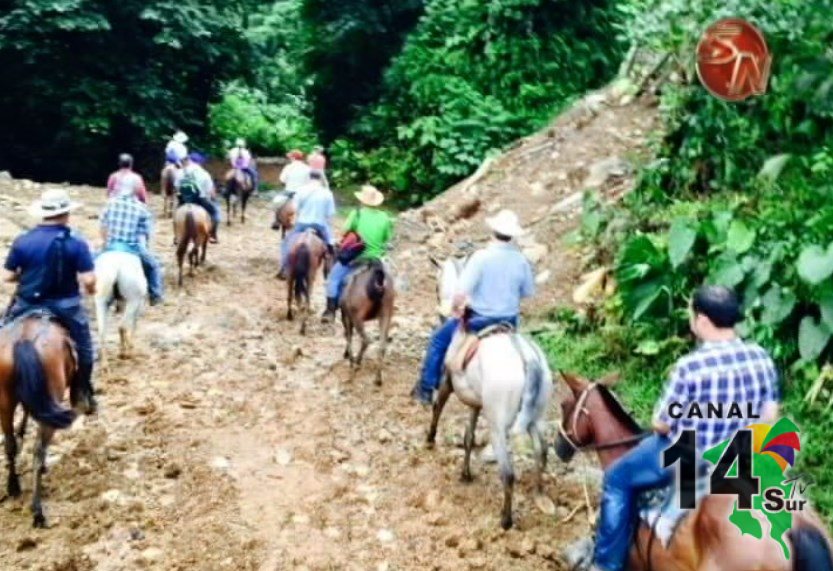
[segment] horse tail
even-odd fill
[[[309,275],[312,263],[312,257],[308,244],[300,244],[295,253],[294,258],[294,266],[292,270],[294,277],[294,294],[296,299],[299,300],[304,296],[309,296]]]
[[[184,234],[177,243],[177,256],[184,256],[188,249],[189,244],[193,241],[196,247],[198,235],[196,222],[193,211],[190,207],[185,214],[185,220],[184,224],[185,228]]]
[[[549,386],[552,382],[550,372],[543,352],[535,345],[518,334],[512,335],[513,343],[518,351],[524,364],[525,380],[521,406],[513,431],[517,433],[528,432],[538,420],[546,407],[549,394]]]
[[[21,402],[34,419],[42,423],[57,429],[63,429],[69,427],[75,419],[76,413],[72,410],[64,407],[53,398],[49,391],[45,370],[33,342],[29,340],[18,340],[13,346],[13,367],[17,399]]]
[[[815,526],[803,524],[790,531],[790,537],[793,548],[793,571],[833,571],[833,555],[831,555],[831,547],[823,533]]]

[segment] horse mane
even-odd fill
[[[629,430],[636,434],[644,432],[644,428],[639,425],[633,417],[624,407],[619,400],[607,386],[598,384],[596,387],[598,392],[601,396],[608,409],[614,417],[618,420]]]

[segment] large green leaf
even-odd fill
[[[765,294],[762,299],[763,309],[761,316],[761,320],[764,324],[771,325],[776,325],[784,321],[792,312],[796,304],[797,298],[793,291],[774,284]]]
[[[753,246],[755,239],[755,231],[739,220],[734,220],[730,225],[727,238],[727,247],[737,253],[742,254],[746,252]]]
[[[791,154],[780,154],[769,158],[765,162],[758,174],[759,178],[773,182],[778,178],[791,157]]]
[[[799,257],[797,264],[797,269],[800,277],[805,281],[811,284],[816,285],[829,278],[833,273],[833,244],[831,244],[826,251],[817,245],[808,246],[803,249]]]
[[[824,323],[818,323],[812,316],[806,316],[801,322],[799,329],[799,350],[801,357],[804,361],[814,361],[819,357],[829,342],[831,335],[831,329],[827,327]]]
[[[825,292],[823,292],[819,300],[819,305],[822,322],[833,332],[833,288],[826,288]]]
[[[738,260],[733,254],[726,253],[717,258],[709,274],[709,282],[715,285],[720,285],[733,288],[743,281],[744,277],[744,272]]]
[[[687,218],[676,218],[672,224],[670,229],[668,243],[669,258],[672,266],[675,269],[680,266],[691,251],[697,238],[697,231],[692,221]]]

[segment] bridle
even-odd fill
[[[570,415],[562,420],[558,427],[558,434],[574,452],[593,451],[605,450],[614,448],[639,442],[650,435],[651,431],[644,431],[638,434],[614,441],[600,444],[593,443],[587,444],[579,444],[576,437],[578,425],[583,414],[589,416],[589,411],[585,405],[591,393],[598,387],[598,383],[590,383],[579,395]]]

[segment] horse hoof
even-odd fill
[[[42,513],[34,514],[33,521],[33,527],[39,529],[45,529],[47,526],[45,517]]]
[[[374,384],[375,386],[380,387],[382,386],[382,379],[381,375],[377,375],[375,379]]]
[[[9,480],[7,490],[8,496],[12,498],[16,498],[20,497],[21,493],[22,493],[18,477],[14,478]]]
[[[474,479],[471,473],[465,472],[461,474],[460,481],[465,484],[469,484],[473,482],[475,480]],[[511,522],[510,525],[511,527]]]
[[[513,526],[513,521],[511,516],[505,516],[501,518],[501,525],[502,529],[507,530],[511,529]]]

